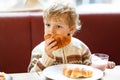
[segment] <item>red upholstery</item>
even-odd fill
[[[33,23],[31,23],[32,37],[32,49],[38,44],[42,41],[44,40],[43,34],[44,36],[44,30],[43,17],[42,16],[38,14],[38,16],[36,16],[32,15],[31,18],[31,22]]]
[[[43,41],[43,37],[44,31],[42,14],[41,13],[25,12],[23,13],[1,13],[0,16],[0,71],[3,71],[8,73],[21,72],[26,72],[27,70],[28,65],[30,61],[31,53],[32,49],[38,44],[42,41]],[[82,23],[82,29],[75,34],[74,36],[75,36],[80,39],[89,46],[89,47],[93,53],[96,52],[102,52],[106,53],[110,55],[110,60],[114,60],[117,64],[120,64],[120,58],[119,60],[120,54],[119,46],[120,36],[119,32],[120,28],[120,14],[80,14],[80,18]]]
[[[112,60],[116,62],[118,64],[120,64],[120,46],[119,48],[120,42],[120,31],[119,33],[120,27],[120,16],[119,12],[118,14],[114,14],[110,13],[112,14],[80,14],[80,18],[82,23],[82,27],[81,31],[79,31],[76,35],[76,36],[88,45],[92,52],[92,53],[101,52],[106,53],[110,55],[110,60]]]
[[[28,17],[19,15],[11,16],[11,14],[6,15],[8,16],[3,16],[1,13],[0,18],[0,71],[11,72],[17,72],[26,71],[26,68],[28,64],[31,50],[31,35],[30,22],[30,18]]]

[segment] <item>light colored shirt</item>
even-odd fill
[[[62,48],[56,50],[51,53],[54,55],[54,59],[53,59],[46,54],[45,51],[45,41],[42,42],[35,47],[32,52],[31,61],[28,68],[28,72],[40,71],[47,67],[52,65],[63,64],[68,64],[66,63],[73,64],[79,64],[90,65],[91,63],[91,53],[89,49],[83,42],[76,38],[72,37],[71,40],[71,42],[66,46]]]

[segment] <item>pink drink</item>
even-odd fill
[[[103,71],[105,70],[107,65],[107,61],[103,60],[98,60],[100,61],[94,61],[92,62],[92,66]]]
[[[93,54],[92,57],[92,66],[99,69],[103,71],[105,70],[107,65],[109,56],[105,54],[102,54],[98,53],[100,54],[96,53],[98,54]]]

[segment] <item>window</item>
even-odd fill
[[[74,3],[74,5],[75,5],[78,12],[81,13],[95,13],[99,12],[98,13],[102,12],[106,13],[107,12],[119,12],[120,10],[118,7],[120,7],[119,4],[120,4],[120,0],[70,0],[68,1]],[[41,10],[45,7],[49,5],[52,1],[55,1],[53,0],[0,0],[0,11],[19,11],[17,10],[26,11],[33,10],[37,11],[36,10],[40,11]]]
[[[6,10],[11,7],[15,5],[17,2],[16,0],[0,0],[0,10],[4,10],[2,11]]]
[[[118,6],[119,8],[120,6],[119,6],[120,2],[119,0],[79,0],[81,1],[77,0],[76,1],[77,11],[80,13],[119,13],[120,12],[120,8],[119,10]]]

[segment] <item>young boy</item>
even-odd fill
[[[29,64],[28,71],[31,72],[36,71],[40,71],[47,67],[52,65],[63,64],[69,63],[72,64],[79,64],[90,65],[91,63],[91,53],[88,47],[81,41],[73,37],[72,37],[75,31],[79,30],[81,28],[80,24],[79,17],[76,12],[74,7],[69,4],[62,3],[56,2],[57,3],[53,3],[50,7],[45,10],[44,11],[43,17],[44,19],[44,33],[45,41],[42,42],[33,49],[32,54],[30,65]],[[57,37],[57,38],[55,37],[56,35]],[[59,46],[62,45],[61,47]]]

